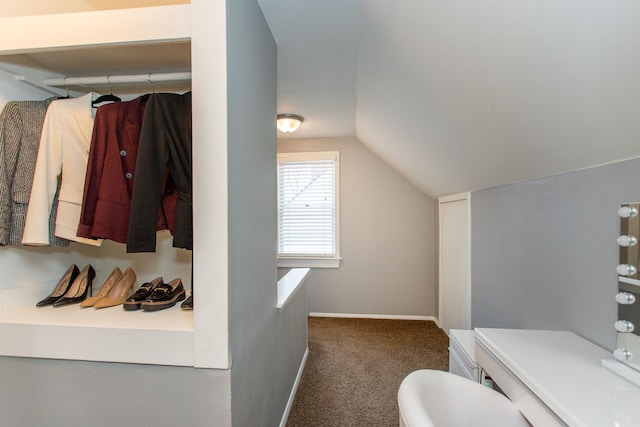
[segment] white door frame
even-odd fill
[[[467,324],[463,329],[471,329],[471,192],[462,193],[440,197],[438,200],[438,286],[438,297],[439,301],[438,310],[438,318],[442,320],[443,307],[442,294],[442,259],[441,248],[442,226],[442,205],[446,203],[464,200],[467,202],[467,209],[466,216],[467,220],[466,253],[467,265],[462,267],[466,269],[466,289],[468,297],[463,303],[465,307],[467,319]]]

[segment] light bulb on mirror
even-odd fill
[[[618,349],[614,350],[613,354],[615,358],[616,359],[620,361],[625,362],[631,359],[633,356],[631,352],[624,348],[616,348]]]
[[[635,274],[636,274],[637,270],[635,266],[628,264],[619,264],[616,269],[617,273],[621,276],[631,276]]]
[[[638,209],[634,207],[626,206],[624,206],[618,209],[618,215],[622,218],[627,218],[636,216],[638,213]]]
[[[615,322],[615,328],[618,332],[625,333],[630,333],[634,331],[635,330],[635,326],[632,322],[625,320],[620,320]]]
[[[624,247],[628,247],[635,246],[638,242],[637,238],[635,236],[627,235],[622,235],[617,238],[617,242],[619,246]]]
[[[636,300],[635,295],[632,294],[627,292],[619,292],[616,296],[615,298],[618,303],[623,305],[627,305],[634,304]]]

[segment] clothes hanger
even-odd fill
[[[147,80],[151,85],[152,87],[152,94],[155,94],[155,84],[152,80],[151,77],[151,73],[148,73]]]
[[[65,84],[66,92],[66,96],[58,96],[57,99],[69,99],[70,97],[70,93],[69,89],[67,84],[66,86],[66,75],[63,79],[63,81]]]
[[[111,84],[109,80],[109,76],[107,74],[107,82],[110,88],[110,93],[106,95],[102,95],[92,101],[92,107],[96,107],[103,103],[108,102],[117,102],[121,101],[121,98],[117,96],[113,95],[113,89]]]

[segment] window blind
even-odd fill
[[[279,255],[295,256],[336,256],[336,155],[326,159],[316,159],[300,161],[279,160],[278,165],[278,248]]]

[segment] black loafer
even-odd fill
[[[141,308],[145,311],[156,311],[168,308],[174,306],[177,302],[185,299],[186,295],[181,279],[177,278],[168,283],[159,285],[154,288],[151,294],[147,297],[145,301],[141,303]]]
[[[164,284],[162,277],[158,277],[151,281],[152,282],[147,282],[141,285],[134,293],[127,297],[126,301],[123,304],[123,308],[128,311],[141,309],[141,303],[147,299],[151,294],[153,290],[158,286]]]
[[[181,307],[182,310],[193,310],[193,294],[192,294],[185,300],[183,302],[180,307]]]

